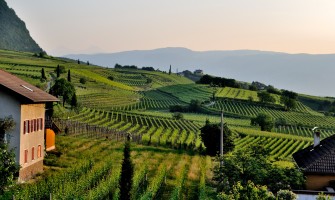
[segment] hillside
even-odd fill
[[[313,143],[311,128],[315,126],[320,127],[322,139],[335,133],[335,117],[318,112],[316,108],[326,100],[333,102],[333,99],[307,95],[299,95],[297,106],[294,110],[286,111],[280,101],[280,95],[272,93],[275,103],[261,103],[256,92],[245,89],[197,84],[186,78],[173,73],[124,68],[115,69],[102,67],[66,59],[50,57],[39,58],[30,53],[24,53],[0,50],[0,69],[5,70],[45,90],[48,84],[54,82],[56,65],[64,66],[66,71],[71,70],[71,82],[75,87],[78,100],[81,106],[77,109],[70,109],[70,104],[64,107],[60,104],[54,105],[54,121],[66,135],[56,137],[57,152],[46,158],[46,177],[41,177],[42,181],[30,184],[24,184],[15,194],[18,199],[23,199],[28,194],[38,199],[52,194],[56,196],[66,195],[91,199],[97,195],[113,197],[118,196],[117,189],[124,136],[130,132],[133,138],[132,157],[135,163],[136,177],[146,183],[135,186],[141,188],[136,192],[137,197],[145,197],[157,180],[155,192],[157,199],[169,199],[180,181],[185,181],[180,193],[186,199],[198,196],[200,192],[211,199],[215,194],[211,180],[214,163],[212,158],[201,155],[205,148],[199,130],[205,125],[206,120],[215,123],[220,122],[220,112],[224,109],[224,121],[232,131],[235,150],[242,150],[253,144],[260,144],[269,150],[269,162],[284,167],[293,166],[292,153],[309,146]],[[285,119],[285,123],[273,127],[271,132],[260,131],[260,127],[251,125],[251,120],[260,113],[266,113],[272,117],[274,121]],[[199,103],[196,110],[182,110],[182,119],[173,118],[173,113],[169,111],[171,106],[189,107],[195,101]],[[46,71],[47,81],[40,80],[42,67]],[[84,184],[87,189],[77,189],[72,186],[78,184]],[[62,186],[50,187],[46,184],[58,183],[62,180]],[[59,78],[67,78],[67,73],[62,73]],[[67,178],[66,174],[78,177],[75,179]]]
[[[9,8],[5,0],[0,0],[0,36],[1,34],[0,41],[0,49],[5,49],[10,50],[30,52],[38,53],[42,51],[38,44],[34,41],[26,27],[25,23],[18,17],[13,9]]]
[[[335,72],[334,68],[335,62],[335,55],[291,54],[265,51],[247,50],[223,51],[194,51],[184,48],[160,48],[162,49],[130,51],[106,54],[101,54],[85,55],[81,54],[77,55],[67,55],[67,57],[86,61],[87,60],[99,65],[112,67],[117,63],[124,65],[153,66],[167,72],[168,68],[171,64],[174,73],[177,71],[202,69],[205,74],[210,74],[216,76],[220,76],[249,82],[258,81],[265,83],[267,85],[274,85],[278,88],[292,90],[301,93],[323,96],[335,96],[335,92],[328,89],[328,86],[334,85],[335,81],[332,76]]]

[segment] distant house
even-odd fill
[[[199,70],[195,70],[194,72],[194,75],[203,75],[203,70],[197,69]]]
[[[23,181],[27,180],[36,174],[43,171],[43,163],[45,147],[45,103],[59,101],[57,98],[22,80],[4,71],[0,70],[0,117],[2,118],[6,116],[12,116],[16,124],[15,129],[5,136],[6,137],[10,147],[15,149],[16,161],[21,167],[19,174],[19,181]]]
[[[332,186],[335,182],[335,135],[333,135],[320,141],[320,132],[314,132],[314,144],[304,149],[300,150],[293,154],[293,158],[306,177],[306,190],[323,190],[327,187]]]

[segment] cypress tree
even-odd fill
[[[67,78],[68,82],[71,82],[71,77],[70,70],[68,70],[68,77]]]
[[[73,108],[77,107],[78,104],[76,94],[74,93],[71,99],[71,107]]]
[[[171,64],[169,70],[169,75],[171,75]]]
[[[41,73],[41,79],[46,80],[46,76],[45,73],[44,68],[42,68]]]
[[[60,76],[60,67],[61,66],[57,65],[56,74],[57,72],[57,78],[61,77]]]
[[[124,152],[124,156],[123,160],[122,165],[120,180],[119,184],[120,188],[120,199],[125,200],[130,200],[131,198],[131,191],[133,172],[133,164],[130,157],[130,137],[128,136],[127,140],[125,143]]]

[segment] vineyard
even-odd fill
[[[47,165],[47,172],[56,171],[51,173],[38,182],[20,186],[18,194],[15,195],[15,199],[49,199],[50,196],[54,199],[119,199],[119,193],[118,183],[120,176],[123,142],[114,142],[110,140],[98,139],[97,140],[77,138],[68,136],[61,136],[57,137],[58,151],[62,153],[60,157],[50,154],[45,161]],[[209,185],[206,184],[206,179],[205,174],[211,174],[210,170],[212,163],[209,157],[197,156],[191,156],[185,153],[163,148],[142,146],[143,145],[133,145],[131,156],[134,164],[135,170],[132,189],[132,199],[165,199],[169,198],[174,199],[196,199],[200,194],[205,198],[209,198],[212,193]]]
[[[322,139],[335,134],[335,118],[316,111],[315,107],[326,100],[333,102],[332,98],[299,95],[296,109],[286,112],[280,101],[280,96],[271,94],[277,101],[272,104],[259,102],[256,91],[244,89],[196,84],[185,77],[160,71],[149,71],[138,69],[122,69],[106,68],[70,60],[50,57],[40,58],[28,53],[13,52],[0,50],[0,69],[5,70],[45,90],[56,79],[55,74],[56,65],[60,65],[71,71],[71,82],[75,87],[80,108],[71,110],[69,105],[54,104],[54,122],[62,129],[62,134],[56,137],[57,152],[50,153],[45,160],[46,173],[42,174],[32,183],[20,185],[15,193],[15,199],[90,199],[118,199],[120,190],[118,186],[122,158],[123,142],[129,133],[133,136],[132,151],[131,156],[135,166],[132,194],[133,199],[212,199],[215,193],[211,182],[214,158],[202,156],[205,147],[200,136],[200,128],[204,126],[206,121],[218,124],[221,120],[219,112],[224,111],[224,121],[232,131],[235,149],[242,149],[257,143],[261,144],[270,151],[271,162],[283,162],[292,163],[292,153],[313,144],[311,127],[319,126]],[[251,119],[260,113],[266,113],[275,120],[286,119],[286,125],[275,125],[270,132],[260,131],[260,127],[251,125]],[[197,100],[199,108],[195,111],[183,110],[179,119],[169,111],[172,106],[188,107],[193,100]],[[40,80],[42,67],[46,72],[47,80]],[[63,73],[59,77],[67,79],[67,73]]]

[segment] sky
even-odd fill
[[[335,53],[335,0],[329,0],[191,0],[71,0],[5,0],[9,5],[25,23],[32,36],[42,48],[52,55],[59,56],[74,53],[107,53],[134,50],[146,50],[167,47],[185,47],[196,51],[217,50],[228,50],[247,49],[294,53],[326,54]]]

